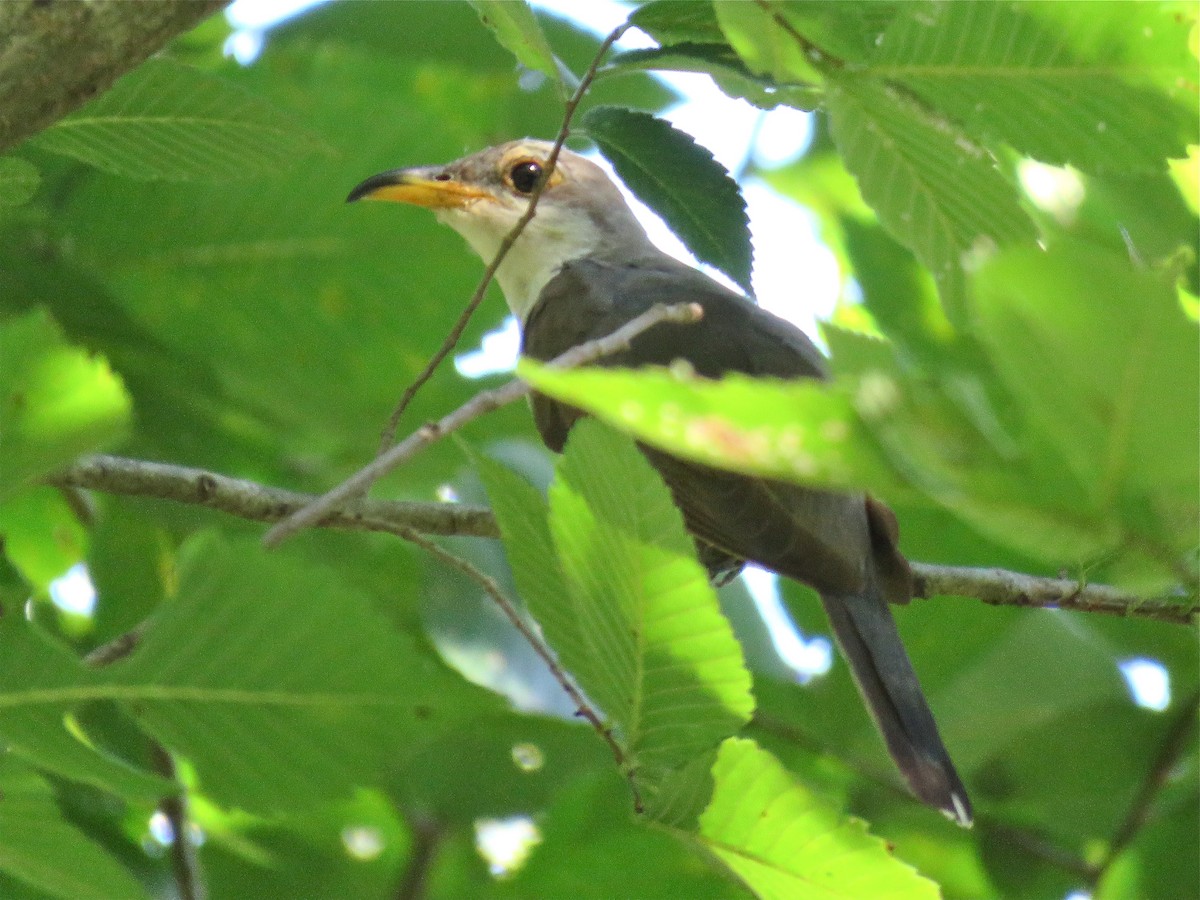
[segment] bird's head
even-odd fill
[[[530,196],[543,178],[547,180],[534,215],[496,273],[511,310],[523,322],[545,285],[566,262],[587,256],[614,260],[644,252],[649,240],[614,184],[599,166],[570,150],[562,149],[553,170],[546,178],[552,143],[526,138],[493,147],[444,165],[391,170],[366,179],[349,194],[348,201],[363,199],[389,200],[431,208],[439,220],[459,232],[486,264],[492,261],[505,237],[527,210]]]

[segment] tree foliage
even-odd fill
[[[340,3],[319,7],[271,31],[263,56],[245,68],[221,56],[227,27],[212,19],[129,72],[110,89],[0,157],[0,606],[0,895],[7,897],[195,896],[202,881],[211,897],[1060,897],[1079,889],[1099,898],[1194,896],[1199,889],[1196,630],[1139,616],[1152,608],[1194,621],[1200,505],[1196,10],[1184,3],[653,2],[629,17],[658,47],[605,55],[571,125],[573,147],[595,146],[701,258],[748,285],[752,250],[740,191],[706,150],[656,116],[674,98],[650,70],[698,71],[752,105],[815,110],[815,140],[796,162],[744,172],[810,209],[844,276],[844,299],[822,333],[834,375],[829,385],[693,379],[684,372],[558,371],[522,363],[522,378],[593,413],[556,461],[535,440],[524,408],[501,408],[432,446],[375,487],[376,498],[449,502],[413,521],[469,567],[368,529],[309,530],[268,552],[260,525],[208,509],[218,482],[180,469],[176,493],[98,477],[91,491],[64,485],[63,468],[99,450],[240,477],[244,484],[320,494],[371,459],[389,411],[451,327],[479,272],[457,239],[418,210],[340,202],[361,178],[395,166],[439,162],[518,135],[553,137],[600,41],[520,3]],[[969,834],[941,820],[902,792],[843,665],[802,686],[779,661],[742,585],[713,591],[664,488],[625,434],[718,466],[877,493],[899,514],[904,552],[921,563],[992,567],[1113,585],[1132,598],[1125,619],[936,598],[897,611],[901,631],[980,817]],[[473,847],[489,820],[528,817],[541,841],[498,877]],[[402,432],[459,407],[482,387],[443,366],[404,414]],[[1120,666],[1140,659],[1162,664],[1171,698],[1159,711],[1134,704]],[[50,602],[75,564],[85,563],[98,600],[86,614]],[[806,634],[827,630],[807,588],[781,587]],[[471,347],[505,315],[492,295],[462,339]],[[495,596],[515,598],[525,637],[497,610]],[[1049,200],[1029,187],[1039,174],[1071,189]],[[491,505],[501,541],[482,510],[467,529],[455,508]],[[553,672],[529,645],[529,634],[557,657]]]

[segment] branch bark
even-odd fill
[[[252,521],[278,522],[313,504],[319,497],[270,487],[199,469],[105,455],[89,456],[45,480],[59,487],[88,489],[110,494],[148,497],[206,507]],[[1196,622],[1200,609],[1195,604],[1163,599],[1144,599],[1110,586],[1042,577],[993,568],[972,568],[913,563],[917,597],[954,596],[973,598],[994,605],[1054,608],[1148,619],[1186,625]],[[413,532],[443,536],[499,537],[499,530],[489,508],[455,503],[387,501],[356,499],[325,512],[315,524],[321,527],[351,530],[388,532],[405,539]]]
[[[225,6],[228,0],[90,0],[86,2],[47,2],[36,0],[5,0],[0,6],[0,102],[0,153],[33,135],[108,89],[115,81],[166,45],[169,41]]]

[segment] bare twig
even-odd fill
[[[291,535],[308,526],[317,524],[349,498],[360,496],[378,479],[413,457],[422,449],[486,413],[519,399],[530,392],[530,387],[520,380],[514,380],[499,388],[483,392],[435,423],[428,423],[317,500],[289,516],[271,529],[263,539],[267,547],[276,546]],[[569,368],[585,364],[623,349],[639,334],[662,322],[688,323],[697,321],[703,313],[697,304],[678,304],[670,306],[655,306],[605,337],[579,345],[555,358],[547,365],[554,368]]]
[[[916,577],[916,597],[951,596],[973,597],[991,605],[1056,608],[1121,616],[1146,618],[1179,624],[1192,624],[1196,619],[1199,611],[1196,605],[1167,601],[1142,599],[1109,586],[1088,584],[1066,579],[1040,577],[1001,569],[945,566],[916,563],[911,566]]]
[[[146,619],[136,625],[128,631],[97,647],[85,656],[83,660],[85,665],[94,668],[102,668],[128,656],[137,648],[151,623],[152,619]]]
[[[502,241],[495,256],[485,269],[479,283],[463,311],[438,350],[405,391],[381,433],[380,455],[384,454],[393,444],[400,419],[416,394],[432,376],[436,369],[457,344],[466,326],[482,301],[502,262],[533,217],[543,192],[553,173],[563,145],[570,132],[570,126],[579,104],[596,75],[598,66],[612,45],[632,26],[626,22],[612,31],[600,45],[592,61],[572,95],[565,104],[563,121],[544,166],[544,174],[530,196],[526,210]]]
[[[405,816],[412,836],[407,864],[395,893],[396,900],[423,900],[427,895],[429,877],[440,847],[445,836],[445,830],[437,821],[419,814]]]
[[[1154,801],[1181,757],[1191,747],[1200,701],[1200,692],[1193,692],[1179,708],[1174,720],[1168,729],[1159,750],[1125,816],[1109,843],[1107,853],[1090,873],[1089,884],[1093,887],[1099,883],[1107,870],[1133,841],[1140,830],[1146,823]]]
[[[633,795],[635,811],[643,812],[643,804],[634,781],[634,773],[621,747],[596,710],[591,706],[558,663],[552,651],[518,611],[512,601],[507,598],[494,580],[467,561],[446,550],[431,540],[410,529],[400,535],[439,560],[475,581],[497,605],[504,615],[546,665],[554,678],[576,707],[576,714],[587,721],[608,745],[618,766],[628,778]]]
[[[113,494],[164,499],[213,509],[252,521],[277,522],[313,503],[318,496],[280,489],[200,469],[103,455],[84,457],[70,467],[46,479],[50,484],[97,490]],[[486,537],[498,537],[498,529],[488,509],[451,503],[357,500],[326,514],[318,524],[328,528],[391,532],[398,524],[429,534]]]
[[[207,894],[190,828],[190,819],[187,806],[187,792],[179,785],[179,793],[162,798],[158,807],[170,824],[173,836],[170,851],[171,870],[180,900],[205,900]],[[158,773],[178,785],[178,778],[174,759],[164,747],[156,743],[153,749],[154,766]]]

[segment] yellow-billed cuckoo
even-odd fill
[[[897,545],[897,527],[890,509],[869,497],[804,488],[790,483],[720,471],[643,446],[642,450],[665,479],[711,574],[728,576],[749,560],[814,587],[820,595],[834,634],[893,759],[916,795],[961,825],[971,824],[968,796],[943,745],[889,609],[889,603],[907,603],[912,595],[911,572]],[[564,148],[545,187],[535,215],[498,268],[497,278],[510,308],[522,325],[522,353],[546,361],[577,345],[607,335],[655,304],[698,303],[705,313],[696,325],[659,324],[633,341],[629,350],[607,357],[601,365],[631,367],[687,361],[699,375],[715,379],[728,371],[779,378],[826,378],[825,360],[802,331],[655,248],[607,174],[592,162]],[[505,236],[527,209],[529,195],[544,176],[550,143],[524,139],[490,148],[446,165],[387,171],[366,180],[349,193],[349,201],[365,198],[399,201],[432,209],[440,221],[456,229],[485,262],[491,262]],[[560,453],[579,410],[537,394],[533,399],[534,420],[546,445]]]

